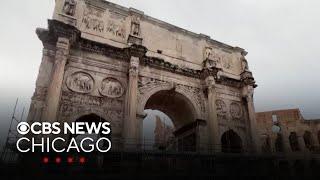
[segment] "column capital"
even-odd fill
[[[61,37],[59,37],[57,42],[56,45],[56,60],[60,61],[67,60],[67,58],[66,58],[69,54],[70,47],[70,43],[69,39]]]
[[[64,49],[69,50],[70,48],[70,40],[67,38],[63,37],[59,37],[56,44],[57,48],[62,49]]]
[[[132,44],[128,49],[127,47],[127,51],[130,58],[132,56],[140,58],[144,57],[146,53],[148,50],[147,48],[141,45],[136,44]]]

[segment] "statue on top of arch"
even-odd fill
[[[65,2],[63,8],[63,12],[68,15],[70,16],[74,16],[75,12],[76,5],[76,1],[74,0],[65,0]]]

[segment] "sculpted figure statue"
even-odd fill
[[[75,0],[66,0],[63,8],[63,12],[68,15],[73,16],[75,12],[76,3]]]
[[[242,68],[242,72],[250,70],[249,69],[248,64],[246,59],[243,57],[242,58],[241,64]]]
[[[133,16],[132,18],[131,31],[132,35],[136,36],[140,36],[140,18],[136,16]]]

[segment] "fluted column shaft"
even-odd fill
[[[216,93],[215,80],[213,76],[208,76],[205,81],[206,81],[207,90],[208,100],[208,122],[207,120],[208,128],[208,137],[210,148],[211,149],[212,147],[215,152],[219,152],[221,149],[221,145],[219,138],[219,126],[217,114],[216,105]]]
[[[259,135],[258,128],[255,113],[255,111],[253,99],[254,88],[251,86],[246,86],[245,89],[245,97],[247,102],[247,106],[249,119],[250,129],[252,140],[252,147],[255,152],[261,152],[260,133]]]
[[[139,135],[137,117],[137,103],[138,83],[138,74],[139,62],[139,58],[137,57],[132,56],[130,60],[129,74],[128,93],[128,97],[126,106],[127,112],[127,118],[124,123],[124,135],[126,143],[126,148],[136,148],[136,144],[138,143]]]
[[[59,106],[60,97],[62,86],[65,68],[66,63],[69,55],[70,46],[69,41],[67,38],[58,38],[58,40],[56,46],[56,52],[54,64],[50,82],[47,94],[45,111],[42,118],[42,121],[46,121],[53,122],[57,120],[57,114]]]

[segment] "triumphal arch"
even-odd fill
[[[123,7],[103,0],[58,0],[55,6],[53,18],[48,21],[48,29],[37,28],[36,32],[43,45],[43,55],[28,118],[28,121],[48,121],[73,122],[85,117],[89,120],[105,120],[111,123],[113,146],[117,147],[126,148],[128,144],[134,144],[137,149],[141,143],[142,122],[145,116],[144,109],[157,109],[168,115],[173,122],[178,149],[197,151],[212,149],[216,151],[226,151],[230,148],[236,151],[257,150],[259,145],[256,127],[255,113],[253,101],[253,92],[256,85],[245,57],[247,53],[244,49],[228,45],[212,39],[208,35],[194,33],[151,17],[136,9]],[[185,144],[180,146],[180,141]]]

